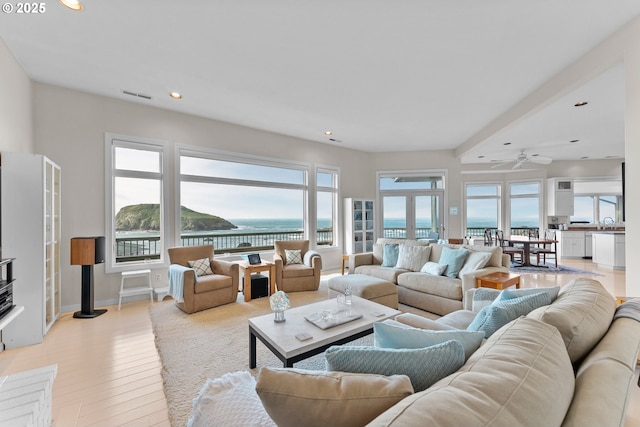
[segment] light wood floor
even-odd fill
[[[91,426],[169,426],[167,407],[162,385],[160,360],[156,350],[148,310],[150,302],[146,300],[124,304],[120,312],[115,305],[104,315],[94,319],[74,319],[71,312],[63,314],[46,336],[43,344],[0,352],[0,375],[6,375],[51,364],[58,364],[58,374],[53,386],[53,415],[55,427]],[[590,271],[596,271],[603,276],[594,276],[615,296],[624,295],[625,273],[597,269],[590,261],[578,260],[561,260],[563,265]],[[523,274],[522,287],[564,285],[578,275],[539,274]],[[632,390],[625,427],[640,427],[640,389],[636,386],[638,371]]]

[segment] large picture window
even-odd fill
[[[466,228],[465,235],[471,237],[478,237],[483,236],[485,228],[494,229],[498,229],[500,224],[501,196],[501,185],[498,183],[467,183],[465,186],[465,199],[466,205],[465,214]]]
[[[164,159],[165,145],[161,142],[143,140],[107,134],[105,138],[106,182],[107,205],[106,219],[108,223],[107,228],[106,258],[108,272],[124,270],[140,264],[164,263],[163,257],[166,232],[164,194]]]
[[[529,235],[529,229],[539,229],[541,222],[540,213],[541,215],[540,191],[541,185],[541,181],[529,181],[525,182],[513,182],[509,183],[509,199],[510,203],[509,208],[510,235]]]
[[[176,215],[180,219],[179,240],[183,246],[202,244],[213,244],[216,253],[230,253],[272,249],[275,240],[305,240],[312,228],[307,220],[308,166],[304,165],[278,163],[267,159],[253,159],[182,149],[180,153],[180,182],[179,211]]]
[[[316,173],[316,245],[321,246],[336,246],[339,244],[335,230],[338,230],[338,180],[339,174],[337,170],[326,168],[317,168]]]

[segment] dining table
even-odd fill
[[[532,264],[530,260],[531,252],[531,245],[544,245],[553,244],[559,242],[555,240],[540,238],[530,238],[526,236],[512,236],[508,239],[504,239],[507,243],[508,241],[510,246],[522,245],[522,247],[524,252],[523,257],[523,262],[520,266],[526,266],[549,267],[545,265]]]

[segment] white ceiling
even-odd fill
[[[408,0],[391,2],[378,0],[322,1],[280,0],[206,0],[184,1],[152,0],[84,0],[85,11],[73,12],[50,0],[40,15],[0,14],[0,36],[33,80],[229,122],[301,138],[370,152],[455,149],[640,13],[639,0],[482,0]],[[559,159],[624,157],[624,70],[621,64],[534,115],[462,153],[461,162],[471,163],[514,158],[520,150]],[[124,94],[123,90],[150,95],[151,101]],[[167,93],[176,90],[184,95],[182,100],[172,100]],[[572,105],[583,99],[591,102],[578,110]],[[579,138],[578,145],[567,142]]]

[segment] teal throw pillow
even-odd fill
[[[469,252],[469,250],[463,248],[455,249],[454,249],[447,246],[443,247],[440,259],[438,262],[440,264],[447,265],[444,275],[448,277],[454,278],[458,277],[458,274],[464,264],[466,258]]]
[[[400,327],[386,321],[374,323],[374,340],[375,346],[383,348],[408,348],[413,349],[427,347],[445,342],[449,340],[454,340],[460,342],[463,346],[465,353],[465,360],[479,348],[485,335],[484,331],[448,330],[431,330],[408,327]]]
[[[464,363],[464,349],[461,343],[457,341],[451,340],[430,347],[415,349],[392,349],[363,346],[333,346],[326,350],[325,354],[327,370],[357,373],[368,373],[388,376],[393,375],[408,375],[413,387],[416,392],[424,390],[439,380],[458,370]]]
[[[503,326],[521,316],[527,315],[531,311],[539,307],[550,304],[551,300],[549,294],[542,292],[518,297],[510,299],[503,299],[509,297],[508,291],[503,297],[504,291],[502,291],[499,297],[492,304],[481,309],[472,322],[467,328],[468,331],[484,331],[487,338]]]
[[[512,294],[512,298],[543,292],[548,293],[552,303],[556,298],[560,290],[560,286],[556,286],[552,287],[528,288],[503,290],[505,291],[488,288],[476,288],[473,294],[472,303],[472,311],[478,312],[483,308],[491,304],[500,296],[502,292],[508,292],[500,298],[503,299],[511,299],[506,297]]]
[[[395,267],[397,263],[399,252],[399,244],[392,244],[386,243],[388,244],[384,244],[383,258],[382,267]]]

